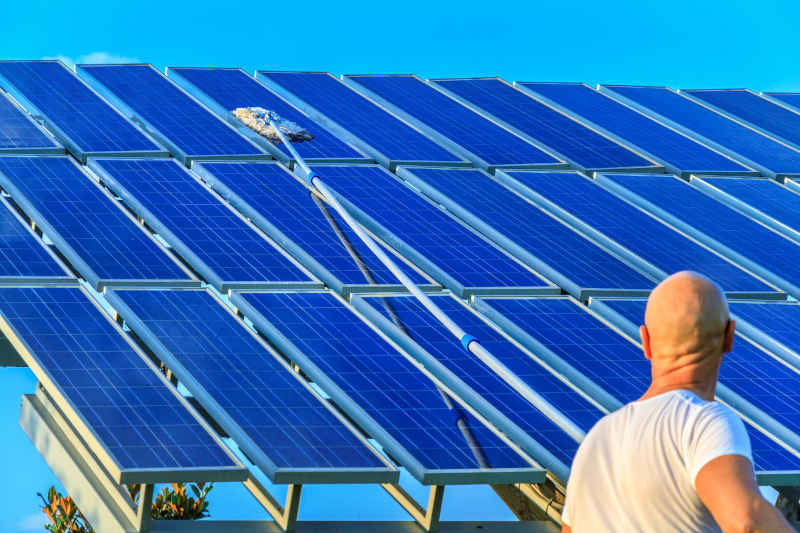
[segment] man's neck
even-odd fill
[[[675,390],[685,389],[690,391],[708,402],[714,400],[719,368],[719,360],[713,360],[702,356],[696,357],[688,356],[683,360],[689,363],[663,367],[654,362],[652,369],[652,383],[641,399],[645,399]]]

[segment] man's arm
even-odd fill
[[[567,524],[563,524],[562,527],[562,533],[571,533],[571,528]]]
[[[724,533],[745,533],[777,532],[796,533],[776,508],[763,498],[753,477],[752,465],[749,459],[740,455],[723,455],[710,461],[700,469],[695,479],[695,487],[698,495]]]

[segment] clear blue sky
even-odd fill
[[[135,2],[30,0],[25,2],[0,2],[0,59],[37,59],[45,57],[65,57],[75,61],[134,60],[164,66],[222,66],[255,69],[325,70],[335,73],[414,73],[426,77],[498,75],[512,81],[584,81],[588,83],[660,84],[680,88],[715,87],[747,87],[759,90],[800,90],[800,49],[796,42],[800,5],[797,1],[693,0],[668,1],[460,2],[408,0],[404,2],[318,2],[164,1],[140,0]],[[34,391],[35,381],[28,370],[0,368],[0,425],[3,433],[0,466],[0,532],[43,531],[36,523],[37,504],[36,491],[43,491],[56,480],[18,425],[20,394]],[[345,490],[310,487],[304,493],[301,519],[406,519],[406,515],[377,488],[356,486]],[[444,519],[512,519],[489,490],[461,488],[447,492]],[[264,515],[242,490],[219,487],[211,506],[216,518],[256,519]]]

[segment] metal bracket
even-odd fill
[[[271,495],[261,482],[251,475],[243,484],[270,515],[281,529],[287,533],[292,533],[296,527],[302,489],[302,485],[296,484],[289,484],[285,503],[282,507],[277,500]]]
[[[440,516],[444,492],[444,485],[435,485],[431,486],[429,494],[427,510],[420,505],[409,493],[398,484],[382,484],[381,486],[404,508],[425,531],[430,533],[434,533],[438,531],[440,523]]]

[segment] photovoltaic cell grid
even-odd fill
[[[732,115],[795,144],[800,144],[800,115],[755,94],[747,90],[686,90],[682,92],[703,100]]]
[[[169,160],[109,160],[96,161],[98,165],[187,246],[224,281],[312,281],[308,277],[237,215],[217,199],[178,164]]]
[[[315,167],[314,171],[332,188],[430,260],[466,287],[546,286],[543,280],[444,213],[379,168],[375,167]]]
[[[7,276],[11,277],[26,276],[50,276],[65,277],[68,275],[47,252],[46,250],[15,216],[4,202],[0,202],[0,278]]]
[[[566,464],[570,464],[578,444],[475,356],[465,351],[458,338],[454,337],[416,299],[407,297],[393,297],[385,299],[393,308],[403,330],[416,342],[495,407]],[[588,401],[555,377],[470,311],[449,297],[436,297],[435,302],[463,328],[478,339],[482,345],[521,379],[584,430],[588,431],[603,413]],[[391,319],[384,309],[376,302],[374,306]]]
[[[169,68],[169,78],[174,73],[187,80],[223,107],[230,113],[237,108],[258,106],[278,113],[282,118],[296,123],[315,136],[311,142],[296,143],[293,146],[302,157],[308,159],[350,159],[366,158],[363,154],[336,137],[322,126],[270,91],[258,82],[239,69]],[[278,142],[277,147],[285,150]]]
[[[417,131],[366,99],[327,73],[299,73],[258,71],[258,75],[277,83],[377,150],[394,161],[438,161],[456,163],[464,160],[451,153]]]
[[[726,246],[774,272],[792,283],[800,283],[800,274],[797,270],[797,265],[800,260],[800,248],[796,244],[721,203],[693,188],[683,181],[677,178],[665,176],[629,175],[614,174],[605,176]]]
[[[0,74],[45,115],[84,152],[94,153],[111,152],[159,152],[163,150],[145,136],[62,65],[54,61],[0,61]]]
[[[747,217],[693,188],[683,181],[674,177],[660,176],[609,174],[605,176],[659,207],[754,262],[769,269],[792,283],[800,282],[800,275],[795,267],[800,259],[800,248],[796,244]]]
[[[587,169],[593,169],[654,166],[654,164],[631,151],[530,97],[526,94],[501,80],[493,78],[484,79],[450,79],[434,80],[436,84],[441,86],[560,153]]]
[[[793,108],[796,110],[800,110],[800,93],[790,93],[770,92],[764,94]]]
[[[78,288],[1,288],[0,295],[0,317],[28,347],[40,371],[47,375],[108,451],[121,470],[142,469],[173,469],[207,467],[231,467],[236,465],[193,417],[155,373],[121,336],[112,325]]]
[[[114,291],[120,297],[198,382],[208,394],[279,468],[315,468],[382,467],[383,463],[315,397],[217,302],[205,291]]]
[[[748,172],[747,168],[724,156],[676,132],[583,84],[539,83],[522,83],[521,86],[529,89],[549,99],[664,161],[685,172]]]
[[[730,195],[759,210],[796,231],[800,231],[800,195],[788,190],[771,180],[757,179],[716,179],[704,178],[703,180]]]
[[[446,137],[478,156],[491,165],[550,164],[556,164],[560,161],[528,142],[490,121],[415,77],[409,76],[348,76],[348,78],[360,84]]]
[[[260,155],[262,151],[183,92],[149,65],[83,65],[79,67],[90,74],[136,113],[172,142],[187,156],[201,156]]]
[[[67,158],[37,157],[2,157],[0,161],[0,170],[33,206],[101,279],[133,280],[156,279],[166,280],[187,279],[187,274],[130,219]]]
[[[368,326],[328,294],[297,294],[253,293],[243,295],[255,308],[392,436],[428,469],[472,469],[479,466],[456,423],[456,417],[446,404],[435,384]],[[468,414],[469,425],[492,468],[526,468],[531,466],[472,416]]]
[[[4,96],[0,94],[0,152],[8,150],[57,148],[58,144],[48,137],[41,131],[9,100]]]
[[[775,172],[800,173],[800,152],[779,143],[751,129],[741,125],[666,88],[652,87],[608,86],[613,91],[719,144]]]
[[[415,169],[413,173],[470,211],[484,221],[582,287],[589,288],[605,288],[648,289],[655,284],[603,249],[594,244],[513,192],[492,180],[481,172],[472,170]],[[541,177],[558,182],[563,174],[559,173],[549,173]]]
[[[380,284],[398,284],[398,280],[373,254],[332,207],[314,196],[291,175],[276,165],[260,163],[205,163],[201,166],[231,190],[344,283],[361,284],[373,281]],[[336,232],[341,232],[344,238],[364,264],[371,279],[366,277]],[[406,274],[417,283],[429,282],[410,267],[401,266]]]
[[[800,307],[797,303],[772,305],[740,302],[733,302],[729,304],[731,313],[759,329],[777,341],[794,351],[800,353],[800,329],[796,328],[800,320]]]
[[[571,301],[560,299],[518,299],[510,300],[492,299],[486,301],[550,350],[623,402],[636,401],[649,387],[650,365],[639,348]],[[776,400],[772,402],[774,379],[796,383],[800,376],[751,345],[745,348],[742,341],[732,355],[726,358],[722,366],[721,381],[733,390],[796,430],[797,424],[797,389]],[[785,450],[748,424],[757,469],[766,470],[793,469],[800,463],[800,459]],[[644,312],[644,301],[609,301],[604,302],[624,314],[635,324],[641,323]]]
[[[535,172],[515,172],[509,174],[520,182],[644,259],[669,274],[677,271],[689,269],[705,274],[718,282],[728,291],[769,291],[774,290],[745,271],[715,254],[581,176],[573,173],[559,173],[555,179],[551,174]]]

